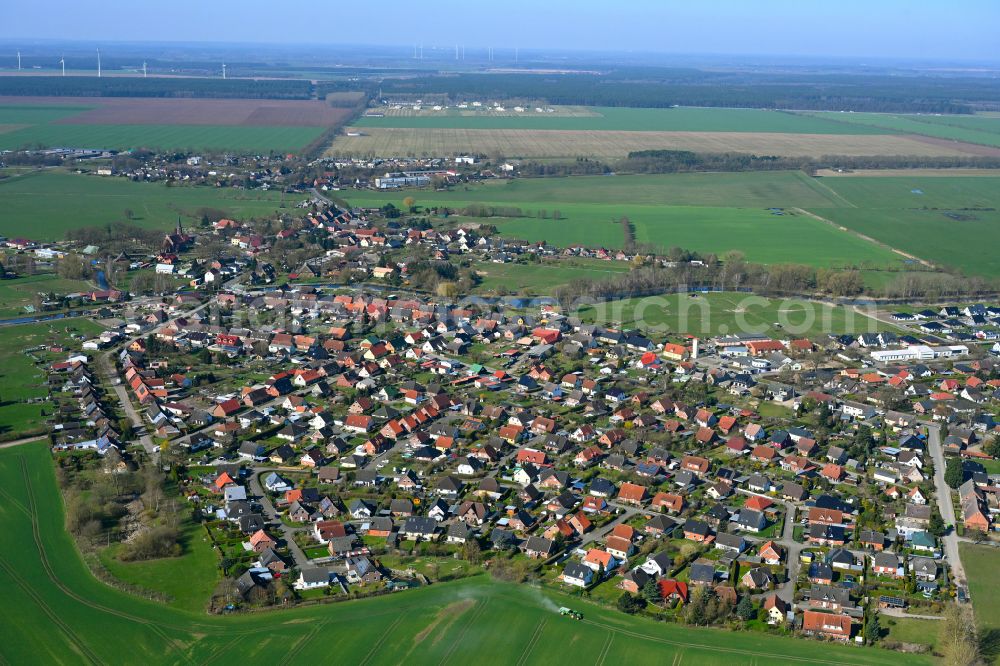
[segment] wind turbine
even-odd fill
[[[142,65],[143,77],[146,78],[147,74],[147,65],[146,61],[143,61]]]
[[[65,61],[64,56],[60,59],[59,63],[61,64],[62,70],[62,76],[65,77]]]
[[[97,49],[97,66],[98,78],[101,78],[102,74],[101,67],[101,62],[100,51],[101,50]]]
[[[21,71],[22,67],[21,66],[21,53],[22,52],[18,51],[17,52],[18,71]]]
[[[227,78],[226,65],[224,62],[222,65],[222,76],[224,80]]]

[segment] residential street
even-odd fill
[[[928,433],[928,449],[934,461],[934,474],[935,492],[940,513],[945,523],[952,527],[942,539],[946,557],[950,565],[952,578],[963,587],[966,583],[966,576],[960,559],[959,548],[959,539],[955,528],[956,518],[952,501],[952,491],[945,481],[945,462],[940,435],[940,425],[933,423],[927,423]]]
[[[263,507],[265,516],[268,522],[277,525],[282,537],[286,542],[293,559],[295,566],[301,568],[308,565],[308,559],[304,552],[295,541],[293,537],[295,532],[301,531],[301,528],[293,528],[280,520],[279,514],[268,495],[264,491],[259,480],[259,475],[273,470],[261,467],[253,467],[249,479],[249,488],[251,496],[258,498]]]
[[[804,546],[793,539],[796,511],[796,507],[793,503],[780,500],[744,489],[737,489],[740,494],[762,497],[783,505],[787,509],[781,537],[774,541],[785,550],[788,573],[788,580],[775,588],[775,592],[785,601],[791,604],[793,600],[796,582],[801,565],[799,557]]]

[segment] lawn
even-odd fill
[[[125,209],[133,210],[135,224],[149,228],[173,228],[179,216],[189,226],[195,226],[200,220],[197,210],[204,207],[220,209],[232,218],[267,217],[280,211],[292,209],[304,197],[273,192],[190,186],[168,186],[162,183],[137,183],[121,178],[107,178],[54,171],[46,171],[0,180],[0,208],[5,212],[0,218],[0,234],[12,237],[28,235],[34,240],[47,241],[63,239],[68,230],[85,226],[102,225],[115,221],[125,221]]]
[[[49,454],[44,446],[31,445],[0,451],[0,487],[6,501],[0,503],[0,525],[8,542],[22,545],[0,553],[0,580],[6,592],[0,615],[8,639],[0,644],[0,655],[5,663],[48,663],[85,662],[143,664],[214,661],[229,663],[329,660],[332,653],[343,663],[397,664],[406,662],[506,664],[578,657],[601,660],[613,647],[615,657],[638,663],[692,662],[701,664],[780,663],[875,664],[930,663],[925,657],[785,638],[688,628],[633,618],[558,594],[476,578],[372,599],[284,611],[225,617],[207,616],[132,597],[98,583],[86,570],[63,526],[62,511]],[[578,607],[587,617],[580,623],[556,615],[557,605]]]
[[[880,621],[884,629],[888,629],[888,635],[883,639],[908,643],[914,643],[928,645],[932,647],[936,644],[940,630],[940,621],[905,618],[883,616]]]
[[[104,330],[97,323],[85,318],[79,318],[41,323],[0,327],[0,439],[12,439],[22,436],[46,432],[43,424],[47,414],[51,412],[51,405],[45,400],[47,393],[44,384],[46,376],[45,365],[35,366],[32,355],[45,363],[65,359],[67,354],[52,353],[42,350],[29,354],[24,351],[37,345],[66,344],[70,342],[70,335],[76,333],[91,337]]]
[[[545,241],[561,246],[576,244],[617,248],[625,243],[621,219],[626,216],[634,227],[636,241],[666,248],[677,246],[701,252],[722,254],[730,250],[741,250],[750,260],[766,263],[805,263],[826,267],[902,265],[898,254],[816,219],[786,209],[793,207],[833,207],[847,204],[840,195],[799,172],[756,172],[728,174],[681,174],[653,176],[587,177],[494,181],[478,186],[468,186],[445,192],[415,191],[387,193],[366,191],[346,195],[352,205],[379,206],[391,201],[398,206],[407,195],[415,198],[417,206],[463,208],[473,205],[520,208],[524,217],[490,219],[504,236],[536,242]]]
[[[686,334],[709,336],[742,333],[766,334],[781,337],[795,336],[808,337],[826,334],[873,332],[890,328],[882,323],[842,306],[833,306],[800,299],[767,299],[755,295],[731,293],[709,293],[696,296],[676,294],[612,301],[585,306],[579,310],[579,316],[584,320],[627,328],[635,327],[659,334]]]
[[[559,106],[554,113],[541,113],[531,110],[517,114],[498,114],[487,111],[478,112],[454,110],[436,112],[432,111],[404,115],[388,114],[382,117],[363,117],[352,123],[358,127],[449,129],[552,130],[743,132],[829,134],[877,134],[896,133],[864,126],[853,127],[816,116],[802,115],[779,111],[750,109],[700,108],[685,107],[665,108],[586,107],[586,113],[571,115],[559,112]]]

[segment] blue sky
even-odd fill
[[[360,2],[273,0],[45,0],[40,2],[6,1],[0,24],[0,39],[7,41],[38,39],[124,41],[288,42],[452,45],[574,49],[709,54],[772,54],[1000,61],[1000,0],[635,0],[502,0],[490,2],[479,0],[364,0]]]

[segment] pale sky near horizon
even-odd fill
[[[0,40],[157,41],[304,43],[407,45],[415,43],[478,46],[711,54],[738,54],[915,58],[945,60],[1000,61],[1000,0],[618,0],[506,0],[488,3],[471,0],[373,0],[350,3],[323,3],[288,0],[278,3],[255,0],[121,0],[20,2],[9,0],[0,15]]]

